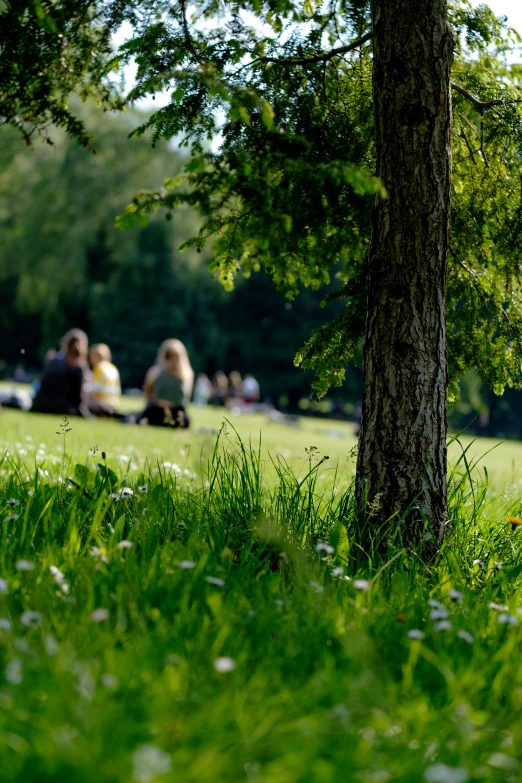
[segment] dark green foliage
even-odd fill
[[[52,125],[63,127],[72,136],[85,146],[90,145],[91,137],[86,131],[83,123],[69,107],[70,93],[77,92],[84,99],[93,95],[108,107],[117,107],[122,105],[109,81],[110,70],[118,65],[112,49],[110,33],[102,18],[103,4],[97,0],[8,0],[0,4],[0,123],[12,125],[20,131],[28,145],[35,134],[52,144]]]

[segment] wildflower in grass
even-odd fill
[[[212,576],[207,576],[206,578],[205,576],[205,581],[211,584],[221,587],[225,585],[225,580],[221,578]]]
[[[442,608],[433,609],[430,613],[430,619],[435,620],[443,620],[449,617],[449,613],[446,608],[442,607]]]
[[[485,569],[486,565],[483,561],[479,559],[475,559],[473,562],[473,566],[478,566],[481,570]]]
[[[463,598],[463,594],[457,590],[451,589],[448,591],[448,595],[451,599],[451,600],[456,602],[461,603]]]
[[[101,676],[101,681],[104,686],[109,690],[115,690],[118,686],[118,679],[113,675],[109,673],[106,673]]]
[[[331,576],[335,578],[339,578],[343,576],[344,574],[344,568],[341,566],[337,566],[333,568],[331,572]]]
[[[284,600],[282,599],[276,599],[275,602],[278,611],[282,611],[284,607]]]
[[[499,561],[495,562],[495,567],[497,570],[501,570],[503,566],[503,563]]]
[[[362,579],[356,579],[354,580],[353,581],[353,586],[358,590],[368,590],[370,587],[370,583],[368,580]]]
[[[18,658],[12,658],[8,663],[5,669],[5,673],[6,679],[9,683],[13,685],[19,685],[22,681],[22,661]]]
[[[418,629],[412,629],[408,631],[407,636],[412,639],[414,639],[421,640],[425,638],[425,634],[422,630]]]
[[[109,610],[105,608],[98,608],[93,611],[90,616],[92,621],[98,623],[102,622],[108,619],[110,615]]]
[[[133,753],[133,778],[140,783],[149,783],[159,776],[169,773],[171,769],[171,760],[169,755],[162,750],[151,744],[145,744]]]
[[[40,612],[28,610],[23,613],[20,618],[20,622],[26,627],[37,627],[41,625],[43,621],[43,616]]]
[[[10,631],[11,629],[11,623],[8,618],[2,617],[0,619],[0,630],[6,631]]]
[[[467,769],[458,767],[450,767],[442,763],[438,763],[432,765],[425,770],[424,778],[427,783],[465,783],[469,778]]]
[[[47,654],[50,656],[58,655],[57,654],[59,651],[59,646],[57,641],[52,635],[48,634],[45,638],[44,643]]]
[[[141,494],[146,494],[148,491],[148,487],[147,485],[143,485],[138,487],[138,492]]]
[[[0,595],[4,594],[7,592],[8,588],[8,582],[4,578],[0,578]]]
[[[518,528],[516,527],[522,526],[522,518],[518,516],[509,516],[506,518],[507,524],[508,522],[511,526],[513,531],[514,531]]]
[[[19,518],[19,514],[13,513],[5,518],[4,522],[16,522]]]
[[[457,632],[457,636],[468,643],[468,644],[472,644],[474,642],[474,638],[471,634],[464,630],[460,630]]]
[[[448,620],[442,620],[438,622],[433,626],[435,632],[439,632],[447,630],[451,630],[452,626],[451,622]]]
[[[125,539],[118,542],[117,547],[119,549],[129,549],[133,547],[133,543],[130,541]]]
[[[428,605],[435,609],[437,609],[441,610],[445,609],[444,605],[442,603],[435,599],[429,599],[428,601]]]
[[[498,622],[502,624],[515,625],[518,623],[518,618],[515,616],[508,613],[502,613],[498,615]]]
[[[30,571],[34,570],[35,566],[35,564],[30,561],[23,559],[17,560],[15,566],[17,570],[22,571]]]
[[[20,501],[15,498],[5,499],[5,504],[12,508],[13,508],[20,505]]]
[[[195,561],[190,560],[186,559],[188,560],[183,560],[178,563],[178,566],[183,569],[188,570],[193,569],[196,565]]]
[[[319,541],[315,547],[315,551],[319,554],[324,552],[325,554],[330,555],[334,553],[334,547],[333,547],[329,544],[323,541]]]
[[[51,565],[49,569],[55,581],[63,592],[66,594],[68,593],[70,588],[69,584],[65,578],[63,573],[55,566]]]
[[[509,608],[505,605],[498,604],[492,601],[488,603],[488,608],[495,611],[502,612],[507,612]]]
[[[237,665],[235,660],[229,657],[219,657],[214,660],[213,665],[216,672],[221,673],[227,673],[233,670]]]
[[[324,586],[312,580],[312,581],[309,582],[311,588],[317,593],[323,593],[324,591]]]
[[[100,548],[96,546],[93,546],[90,551],[90,555],[95,558],[100,560],[105,563],[109,563],[110,561],[107,555],[105,547]]]

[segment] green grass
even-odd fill
[[[308,419],[294,429],[255,415],[233,419],[240,441],[230,425],[215,445],[223,414],[208,409],[194,411],[192,432],[157,430],[108,422],[71,421],[71,431],[59,436],[61,419],[0,411],[0,579],[0,658],[0,766],[2,783],[126,783],[132,781],[207,783],[242,781],[264,783],[472,781],[514,781],[522,779],[521,558],[520,531],[512,531],[504,516],[520,512],[519,444],[500,444],[477,469],[468,470],[469,461],[495,444],[483,441],[452,445],[450,537],[435,563],[427,568],[416,555],[393,545],[386,560],[363,558],[355,545],[352,488],[354,438],[349,425]]]

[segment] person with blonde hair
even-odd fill
[[[185,347],[182,342],[176,339],[168,339],[161,344],[158,354],[156,364],[150,368],[145,377],[144,389],[148,404],[146,409],[139,420],[155,426],[169,426],[187,428],[189,424],[186,408],[191,396],[194,379],[194,373]]]
[[[97,415],[112,415],[120,400],[121,388],[119,371],[113,363],[110,348],[105,344],[99,343],[91,346],[89,353],[89,360],[92,370],[92,376],[90,400],[90,410]]]

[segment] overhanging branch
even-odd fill
[[[305,65],[328,61],[334,58],[353,51],[367,42],[372,38],[373,33],[371,31],[345,46],[341,47],[309,57],[287,59],[283,58],[265,57],[259,58],[258,62],[273,63],[281,65]]]
[[[469,101],[480,111],[482,111],[497,106],[519,103],[521,103],[522,99],[505,100],[503,99],[494,99],[487,101],[482,101],[465,88],[451,81],[451,87]]]

